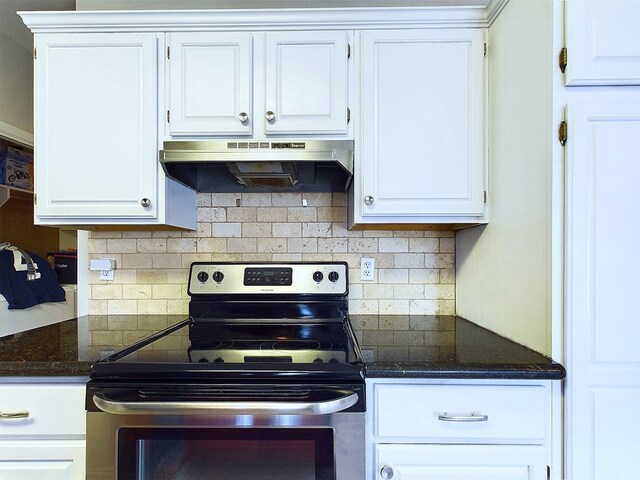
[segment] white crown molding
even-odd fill
[[[487,26],[491,26],[496,19],[505,7],[509,2],[509,0],[490,0],[487,5],[486,9],[487,15]]]
[[[488,26],[488,10],[481,6],[456,6],[452,7],[354,8],[330,8],[222,10],[160,10],[138,11],[85,11],[63,12],[18,12],[27,26],[35,33],[78,32],[158,32],[212,30],[223,31],[288,30],[356,29],[403,28],[433,27],[438,28],[452,27],[483,28]],[[496,8],[509,0],[492,0],[491,4]]]

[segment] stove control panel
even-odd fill
[[[312,294],[345,295],[348,290],[348,265],[344,262],[298,263],[235,263],[213,262],[194,262],[191,266],[188,291],[189,295],[236,294]]]

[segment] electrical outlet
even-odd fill
[[[363,257],[361,260],[361,269],[360,276],[361,280],[374,281],[375,265],[375,258],[367,258]]]

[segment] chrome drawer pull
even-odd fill
[[[457,422],[483,422],[488,421],[488,415],[481,415],[474,412],[467,416],[449,415],[446,411],[442,415],[438,415],[438,421]]]
[[[4,412],[0,411],[0,419],[21,419],[28,418],[30,414],[28,410],[22,410],[24,411],[10,412]]]

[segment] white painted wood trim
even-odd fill
[[[488,10],[481,6],[460,7],[350,8],[321,8],[241,10],[237,9],[219,10],[171,10],[149,11],[83,11],[61,12],[18,12],[27,26],[35,33],[61,33],[94,32],[193,31],[214,30],[218,31],[295,30],[409,28],[427,27],[452,28],[484,28],[488,26]],[[506,4],[508,0],[496,0],[492,15]]]
[[[0,121],[0,137],[5,138],[24,146],[33,147],[34,143],[34,136],[33,134],[13,126],[7,123]]]

